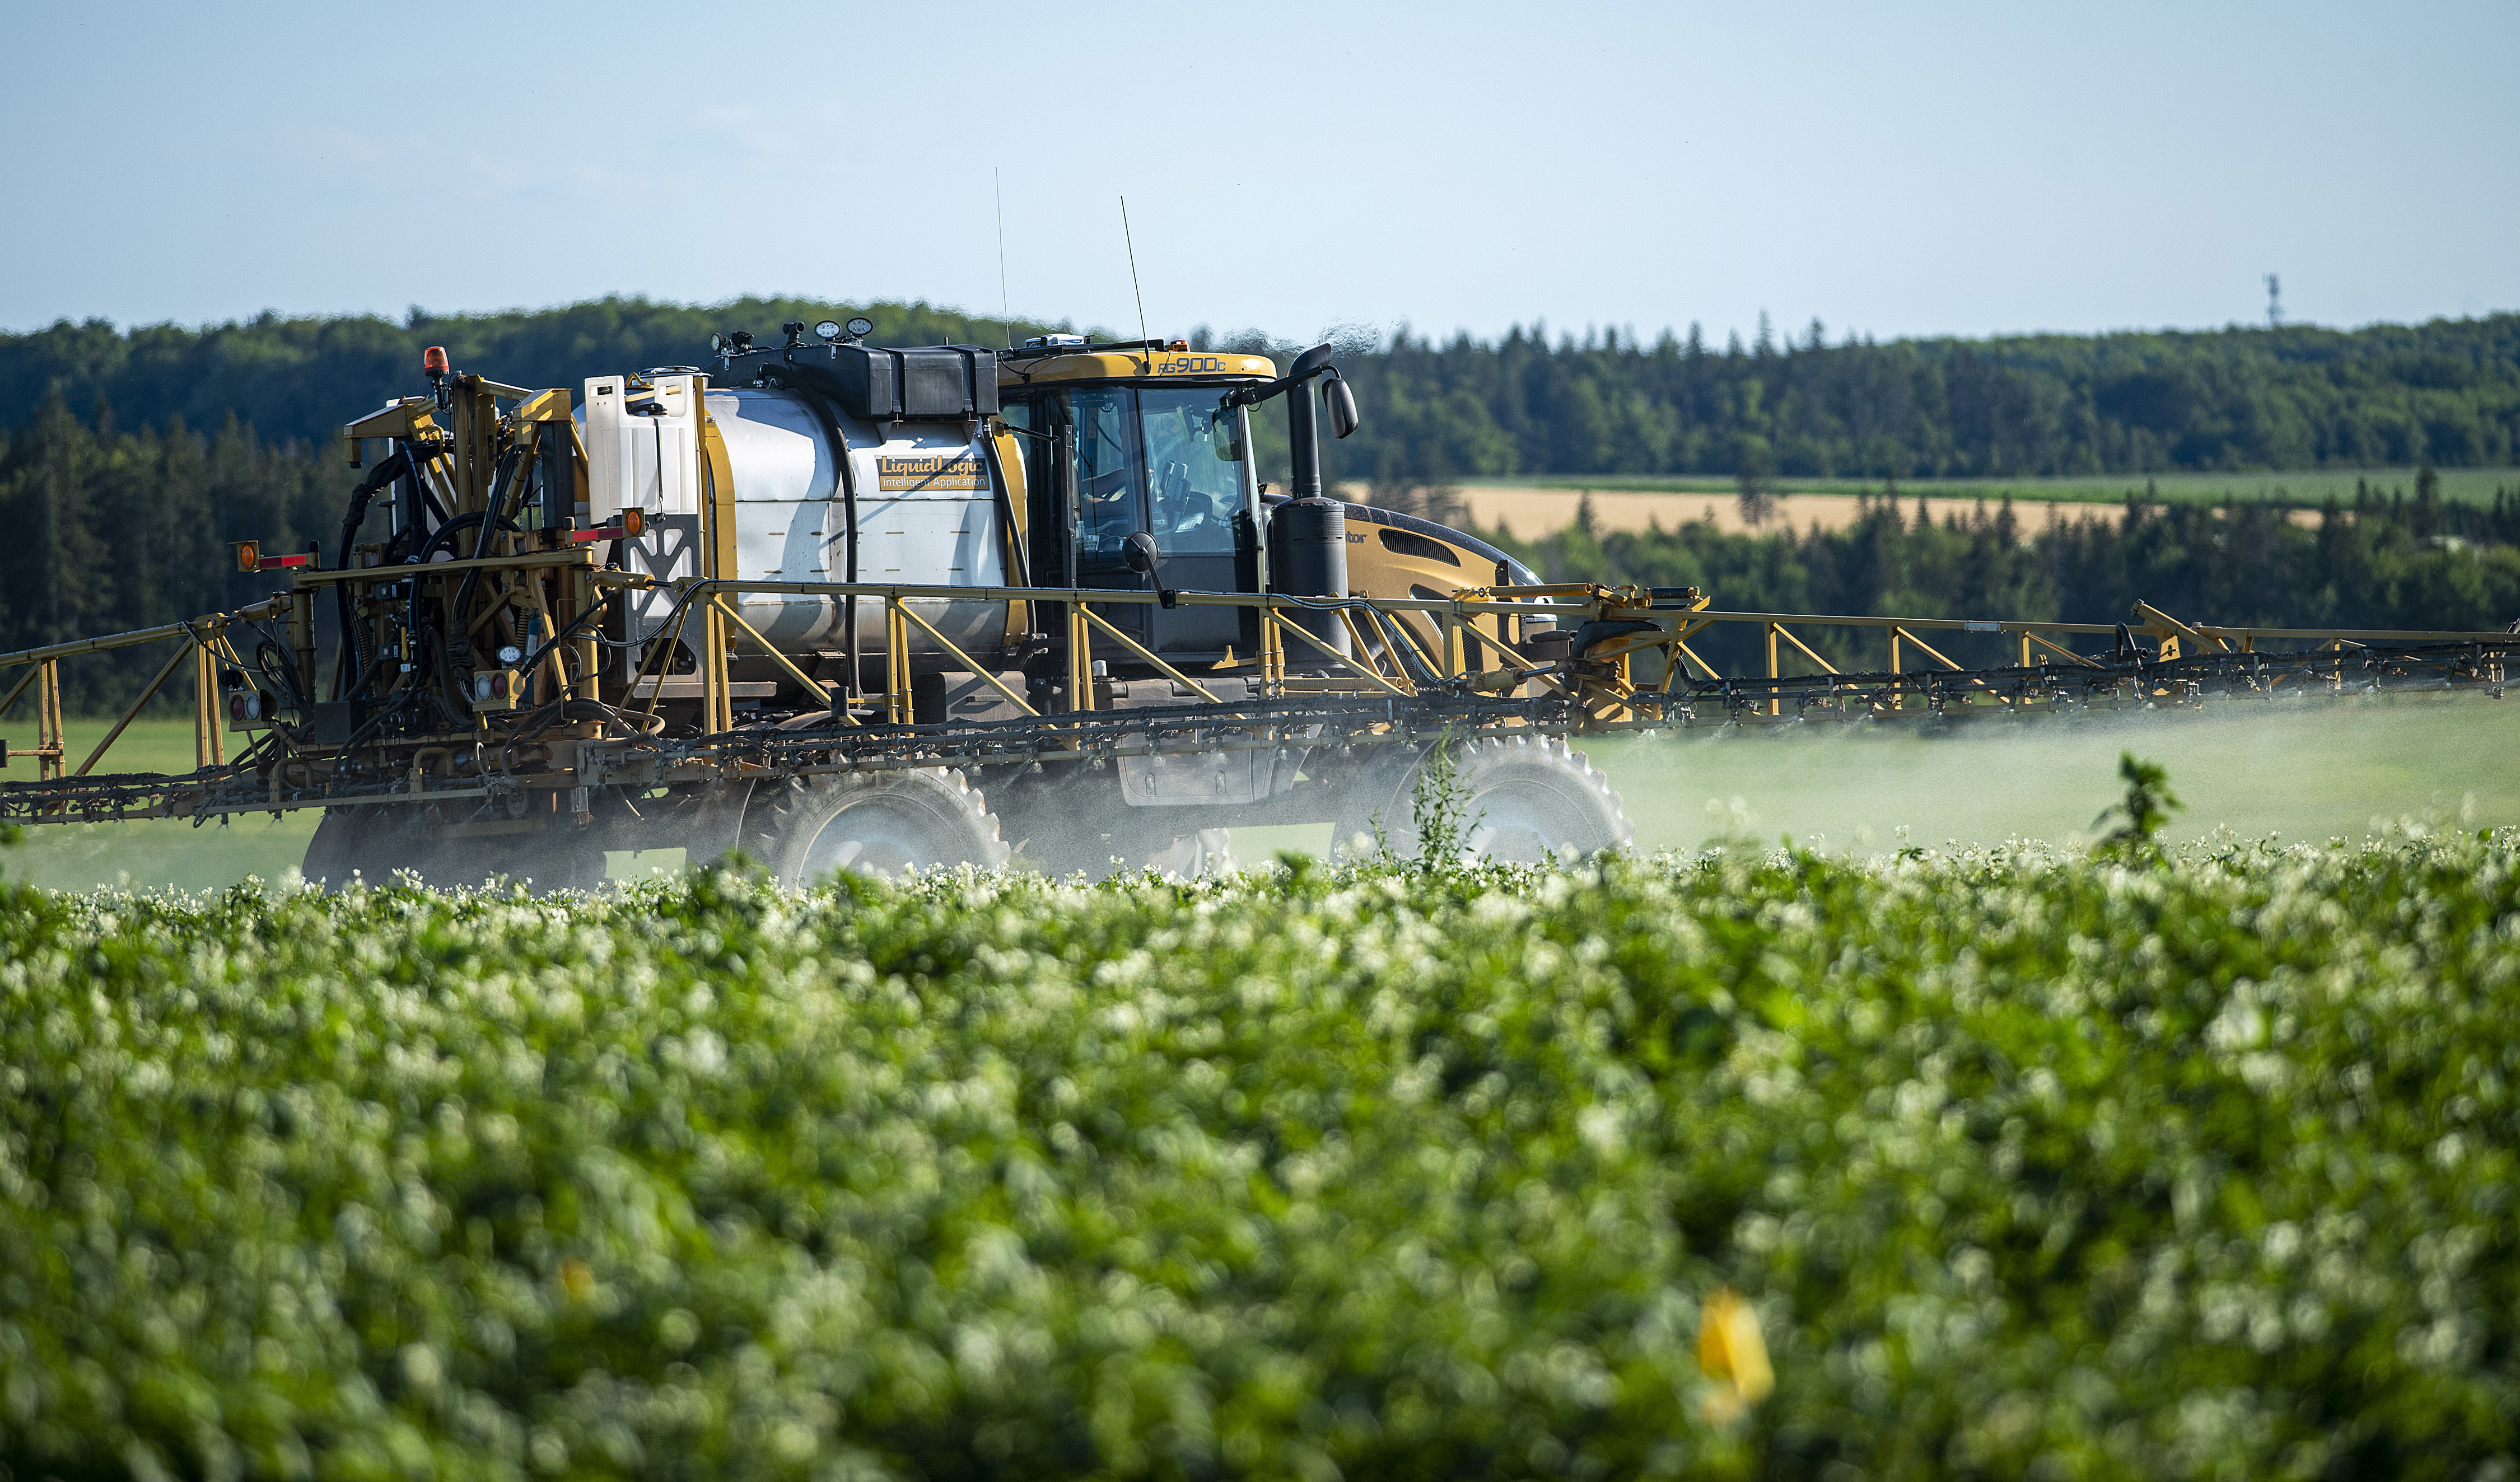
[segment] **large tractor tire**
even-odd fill
[[[355,819],[356,809],[329,808],[324,810],[300,866],[300,873],[308,884],[333,892],[346,887],[354,875],[363,876],[378,863],[373,850],[366,848]],[[386,883],[381,877],[373,883]]]
[[[1531,865],[1570,860],[1627,846],[1635,831],[1607,779],[1560,739],[1532,735],[1482,738],[1457,743],[1455,785],[1462,794],[1461,817],[1463,858]],[[1338,846],[1352,848],[1355,837],[1370,833],[1377,819],[1388,848],[1402,858],[1416,858],[1420,847],[1416,817],[1417,786],[1427,755],[1421,751],[1378,760],[1351,790],[1336,826]]]
[[[886,877],[968,863],[993,869],[1006,864],[1010,852],[1001,837],[998,821],[959,770],[922,770],[838,776],[767,788],[753,798],[744,820],[745,848],[768,866],[781,883],[792,888],[809,885],[844,869]]]
[[[411,876],[431,888],[446,889],[529,881],[542,892],[584,886],[602,880],[602,855],[592,855],[593,881],[579,877],[590,866],[576,839],[566,835],[437,836],[414,809],[390,804],[326,809],[299,870],[307,882],[329,891],[346,888],[354,878],[376,888],[392,885]]]

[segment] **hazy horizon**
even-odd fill
[[[542,304],[509,304],[451,308],[414,304],[399,313],[373,309],[286,311],[274,308],[205,320],[170,319],[116,321],[101,315],[64,315],[43,324],[0,328],[0,335],[25,336],[66,324],[105,323],[121,336],[163,327],[195,334],[247,325],[269,314],[282,322],[371,317],[408,329],[414,309],[433,319],[482,318],[553,312],[611,299],[707,311],[745,302],[783,299],[846,303],[895,302],[994,323],[1000,312],[937,298],[850,298],[798,292],[748,292],[703,301],[636,293],[602,294]],[[1445,342],[1463,333],[1480,341],[1496,341],[1518,330],[1527,336],[1544,329],[1552,344],[1567,336],[1579,343],[1614,328],[1623,342],[1632,340],[1650,346],[1666,332],[1685,341],[1691,324],[1661,325],[1645,331],[1632,321],[1615,324],[1589,322],[1581,328],[1546,323],[1512,323],[1488,334],[1462,329],[1437,334],[1401,316],[1379,323],[1346,323],[1330,327],[1343,333],[1373,332],[1384,341],[1404,328],[1417,339]],[[2095,337],[2123,335],[2197,335],[2269,328],[2266,323],[2241,320],[2219,324],[2100,326],[2086,329],[2035,328],[1868,336],[1874,342],[1940,340],[1988,341],[2056,336]],[[2520,312],[2517,306],[2490,308],[2478,313],[2430,315],[2420,319],[2378,319],[2351,324],[2318,323],[2286,315],[2281,327],[2348,334],[2375,328],[2415,328],[2431,322],[2468,322]],[[1029,313],[1017,308],[1012,316],[1018,324],[1069,324],[1121,337],[1137,337],[1129,326],[1087,321],[1072,315]],[[1148,326],[1156,334],[1184,335],[1202,328],[1221,339],[1254,332],[1291,342],[1297,338],[1259,325],[1209,325]],[[1780,348],[1787,340],[1802,348],[1801,328],[1775,323],[1772,330]],[[1723,337],[1694,320],[1702,330],[1710,353],[1724,353]],[[1755,323],[1740,334],[1745,350],[1756,337]],[[1827,342],[1832,348],[1844,341],[1833,326]]]

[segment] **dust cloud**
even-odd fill
[[[1965,720],[1929,733],[1903,723],[1733,728],[1589,739],[1577,742],[1620,793],[1640,850],[1693,849],[1725,837],[1784,837],[1833,853],[2025,838],[2069,845],[2093,835],[2095,816],[2122,794],[2116,761],[2123,750],[2164,765],[2186,808],[2172,821],[2170,838],[2194,838],[2224,828],[2245,837],[2358,840],[2408,817],[2479,829],[2520,824],[2520,701],[2445,694],[2322,702],[2226,700],[2204,710],[2057,718]],[[1328,822],[1224,827],[1232,818],[1119,805],[1108,775],[1069,782],[983,768],[971,778],[999,818],[1014,865],[1061,877],[1145,866],[1180,876],[1266,862],[1282,849],[1324,856],[1347,847]],[[177,822],[38,827],[0,856],[0,874],[53,889],[218,889],[253,876],[275,885],[293,877],[317,820],[311,811],[196,828]],[[605,875],[619,881],[683,868],[688,851],[661,837],[654,849],[608,852]]]

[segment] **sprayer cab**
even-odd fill
[[[1191,349],[1184,340],[1098,343],[1066,335],[1038,337],[999,359],[1002,416],[1021,449],[1029,500],[1033,578],[1038,585],[1246,593],[1338,600],[1365,595],[1409,599],[1509,579],[1506,557],[1472,536],[1408,515],[1327,499],[1317,436],[1325,412],[1333,435],[1344,438],[1360,425],[1356,402],[1327,344],[1304,351],[1282,375],[1267,356]],[[1163,605],[1115,608],[1111,619],[1161,655],[1202,660],[1251,655],[1259,644],[1258,620],[1249,608]],[[1287,403],[1291,490],[1270,492],[1257,480],[1250,409],[1281,397]],[[1352,652],[1352,624],[1334,609],[1306,609],[1287,618],[1318,641],[1288,661],[1301,667]]]
[[[1266,356],[1191,349],[1184,340],[1091,343],[1075,336],[1040,337],[1002,358],[998,367],[1001,414],[1022,451],[1033,539],[1034,578],[1039,585],[1251,592],[1263,590],[1267,561],[1258,537],[1265,526],[1247,412],[1228,394],[1274,382],[1278,366]],[[1221,655],[1238,645],[1251,652],[1242,612],[1228,608],[1150,609],[1132,606],[1114,612],[1137,625],[1133,636],[1161,651]]]

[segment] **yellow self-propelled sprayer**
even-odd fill
[[[38,823],[325,810],[304,872],[325,884],[408,871],[434,884],[521,876],[556,887],[600,881],[608,851],[685,847],[697,860],[741,848],[795,883],[845,866],[880,872],[1019,858],[1046,870],[1213,866],[1228,825],[1333,822],[1342,838],[1375,826],[1408,848],[1413,785],[1429,746],[1450,739],[1475,852],[1530,861],[1622,845],[1632,831],[1616,797],[1567,739],[1613,731],[1840,721],[1933,723],[2421,686],[2501,690],[2511,634],[2237,629],[2183,623],[2140,604],[2126,625],[1723,612],[1696,590],[1548,583],[1489,543],[1420,517],[1323,497],[1316,420],[1347,436],[1358,412],[1326,345],[1291,364],[1166,342],[1040,337],[1017,349],[874,346],[862,322],[787,327],[778,346],[722,337],[712,364],[590,379],[580,393],[504,385],[427,354],[428,389],[346,425],[356,484],[336,549],[277,554],[241,544],[240,564],[287,579],[266,603],[167,627],[0,655],[0,716],[31,693],[37,717],[33,780],[0,784],[0,817]],[[104,743],[74,766],[63,742],[58,667],[85,652],[158,642],[175,651]],[[96,772],[122,727],[189,664],[198,766],[183,776]],[[1250,408],[1284,399],[1293,486],[1275,492],[1255,476]],[[1830,624],[1874,629],[1884,667],[1839,673],[1798,635]],[[1765,673],[1719,674],[1691,642],[1727,623],[1764,636]],[[1955,632],[1998,635],[2003,662],[1969,668],[1945,655]]]

